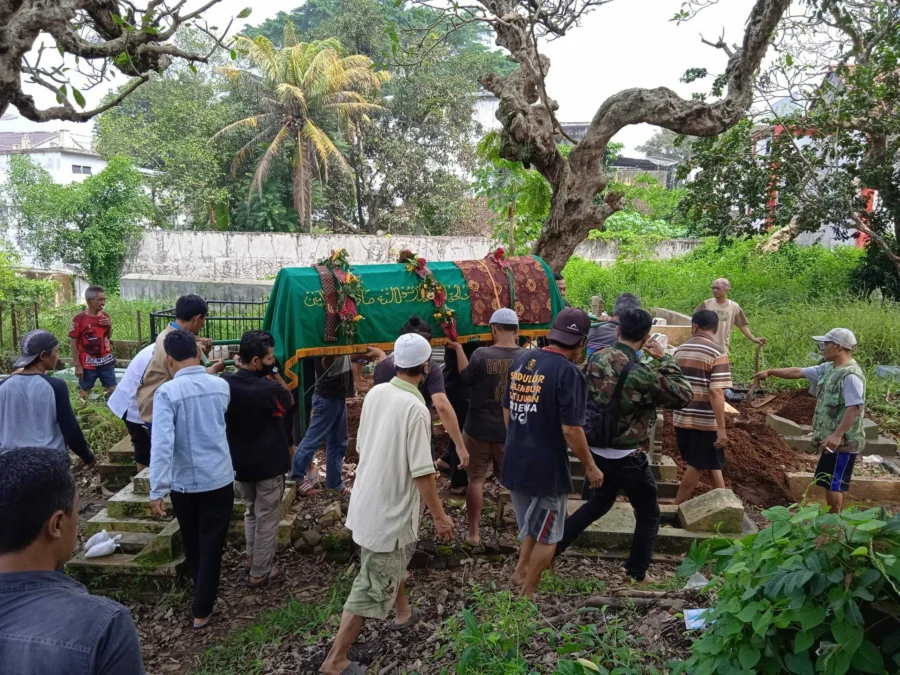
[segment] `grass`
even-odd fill
[[[233,633],[209,649],[199,657],[194,671],[195,675],[251,675],[267,672],[266,660],[286,639],[295,644],[313,642],[322,637],[331,635],[337,626],[333,619],[340,616],[344,599],[350,586],[341,582],[332,587],[326,600],[318,604],[303,602],[292,597],[286,605],[278,609],[261,614],[253,624]]]
[[[711,283],[718,277],[728,277],[733,285],[730,297],[743,306],[753,335],[769,338],[769,344],[764,348],[760,368],[815,365],[817,348],[811,337],[838,326],[852,328],[859,342],[854,356],[869,375],[867,405],[886,430],[900,434],[900,383],[880,380],[875,376],[875,365],[900,363],[900,304],[865,299],[851,293],[851,275],[863,253],[854,247],[823,248],[819,246],[803,247],[790,244],[773,254],[759,254],[756,240],[743,240],[723,248],[713,239],[683,258],[661,261],[640,260],[620,261],[608,268],[580,259],[572,259],[564,271],[568,286],[568,297],[574,306],[589,307],[591,295],[602,294],[608,311],[618,293],[629,291],[639,295],[645,307],[662,307],[690,315],[698,304],[711,297]],[[734,382],[749,384],[755,371],[755,346],[735,329],[731,339],[731,359]],[[807,386],[804,381],[768,380],[766,388],[785,389]]]
[[[113,413],[107,406],[104,397],[82,401],[79,395],[77,386],[70,384],[70,399],[73,409],[87,441],[94,453],[105,457],[109,449],[128,435],[124,422]]]
[[[588,597],[600,592],[606,588],[606,582],[595,577],[578,577],[560,576],[549,571],[544,573],[537,589],[537,593],[548,593],[561,596],[573,596]]]

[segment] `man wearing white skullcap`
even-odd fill
[[[438,537],[448,542],[453,536],[453,522],[443,510],[434,479],[435,468],[431,454],[431,415],[418,388],[428,371],[432,350],[428,341],[418,334],[410,333],[399,337],[395,343],[394,360],[397,375],[389,382],[377,385],[365,396],[357,438],[357,449],[360,457],[346,522],[361,550],[360,569],[344,607],[341,624],[333,646],[319,672],[331,675],[365,673],[364,668],[347,658],[347,652],[358,636],[366,618],[384,619],[395,608],[394,630],[408,629],[421,619],[419,612],[411,607],[405,593],[404,577],[409,559],[414,551],[418,535],[421,496],[431,513]]]

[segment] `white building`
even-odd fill
[[[99,173],[108,163],[93,150],[93,136],[72,133],[68,130],[62,129],[57,131],[0,132],[0,182],[5,180],[12,155],[27,155],[38,165],[47,170],[56,183],[65,184],[83,180],[88,176]]]

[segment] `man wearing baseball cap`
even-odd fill
[[[385,619],[393,606],[395,611],[394,630],[406,630],[422,618],[406,598],[404,581],[407,565],[417,542],[421,497],[431,513],[437,535],[446,542],[453,538],[453,522],[443,510],[434,479],[435,469],[431,453],[431,415],[418,388],[428,371],[432,352],[430,343],[421,335],[410,333],[397,338],[393,355],[395,375],[391,381],[374,386],[364,398],[356,445],[360,457],[346,522],[355,542],[361,547],[360,568],[345,604],[340,627],[331,650],[319,671],[328,675],[361,674],[366,670],[346,656],[360,632],[366,618]]]
[[[592,458],[584,431],[586,400],[586,382],[574,362],[581,360],[590,324],[587,314],[580,309],[566,308],[559,313],[547,337],[548,345],[542,349],[525,351],[513,360],[503,400],[504,416],[508,427],[502,471],[502,484],[509,489],[519,528],[521,544],[519,559],[512,580],[515,585],[521,585],[523,597],[532,597],[543,572],[551,564],[556,545],[563,537],[568,494],[573,490],[567,448],[571,448],[585,468],[586,480],[596,489],[602,484],[603,476]]]
[[[459,342],[449,342],[448,347],[456,352],[457,365],[462,383],[470,388],[470,401],[464,429],[464,441],[469,453],[467,504],[466,508],[469,528],[465,541],[474,546],[480,545],[480,521],[482,512],[484,486],[489,468],[493,467],[494,474],[499,480],[502,466],[506,433],[502,404],[503,395],[506,387],[510,365],[524,350],[518,344],[519,326],[517,313],[510,308],[500,308],[491,315],[490,322],[493,345],[477,348],[469,360]]]
[[[55,370],[58,362],[59,340],[47,330],[37,329],[24,334],[21,343],[21,355],[15,362],[13,367],[16,373],[0,383],[0,453],[20,448],[49,448],[66,452],[69,447],[91,468],[96,460],[81,430],[70,403],[68,387],[63,380],[47,375],[47,371]]]
[[[771,369],[762,371],[755,376],[761,381],[771,376],[787,379],[805,378],[811,382],[811,392],[818,398],[813,421],[813,443],[821,454],[816,471],[816,484],[826,490],[826,500],[833,514],[840,512],[843,506],[844,494],[849,488],[856,456],[865,447],[864,421],[866,377],[863,371],[851,354],[858,342],[853,332],[845,328],[834,328],[824,335],[813,337],[822,350],[825,362],[816,367]]]

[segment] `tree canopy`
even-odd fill
[[[79,183],[60,185],[54,182],[50,175],[25,155],[11,155],[6,195],[14,213],[21,244],[45,265],[60,261],[81,267],[91,283],[102,285],[114,293],[119,289],[119,275],[122,259],[152,211],[150,201],[144,192],[140,175],[125,157],[112,158],[105,169]]]
[[[227,35],[234,19],[222,30],[205,22],[202,15],[222,0],[209,0],[194,9],[186,9],[183,2],[168,0],[146,0],[140,3],[128,0],[0,0],[0,109],[0,116],[13,104],[24,118],[39,122],[55,120],[86,121],[120,103],[155,72],[162,72],[178,60],[190,63],[206,63],[216,49],[227,45]],[[96,108],[88,108],[84,92],[109,79],[114,71],[132,78],[118,93]],[[189,24],[207,34],[213,42],[212,50],[206,53],[179,47],[172,42],[180,28]],[[33,96],[25,92],[25,84],[40,86],[54,94],[58,105],[43,109],[39,108]],[[37,42],[42,34],[50,35],[53,43]],[[246,18],[252,11],[247,7],[236,18]]]

